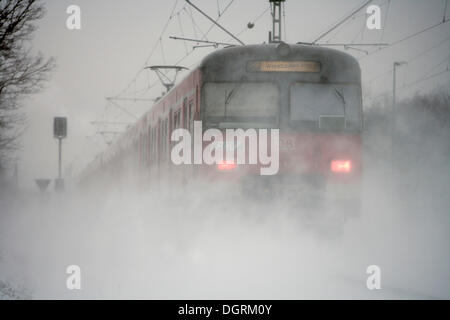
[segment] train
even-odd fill
[[[80,179],[86,184],[101,179],[120,184],[123,177],[134,176],[143,185],[154,184],[164,180],[173,185],[185,186],[194,181],[202,180],[216,182],[226,181],[239,187],[243,195],[271,195],[289,195],[294,198],[326,195],[346,204],[346,210],[357,210],[361,197],[363,116],[360,66],[354,57],[342,51],[314,45],[279,42],[263,44],[227,47],[216,50],[208,55],[176,85],[150,107],[148,111],[85,169]],[[171,160],[171,151],[175,143],[171,137],[174,130],[182,128],[192,133],[196,122],[201,122],[203,131],[213,128],[222,131],[229,129],[279,130],[279,167],[275,175],[262,176],[257,169],[261,164],[239,164],[235,161],[227,161],[213,164],[174,164]],[[200,147],[204,149],[208,146],[203,140]]]

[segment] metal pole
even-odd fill
[[[389,129],[390,141],[389,139],[390,145],[390,159],[392,165],[394,163],[395,137],[394,139],[395,131],[396,109],[396,72],[397,62],[393,62],[393,73],[392,94],[392,107],[390,116]]]
[[[395,116],[396,102],[396,68],[398,64],[397,62],[394,62],[393,67],[393,117]]]
[[[62,154],[62,138],[58,138],[59,146],[59,153],[58,170],[58,179],[61,179],[61,170]]]
[[[271,42],[281,42],[282,36],[281,37],[282,16],[282,11],[281,2],[273,2],[272,4],[271,2],[272,8],[272,13],[271,11],[272,19],[272,29]]]
[[[397,67],[403,65],[407,64],[408,63],[403,61],[397,62],[397,61],[393,63],[393,94],[392,101],[393,105],[392,106],[391,125],[390,129],[391,139],[391,155],[394,159],[395,152],[395,148],[397,144],[396,141],[396,134],[395,132],[397,121],[396,122],[397,116],[396,95],[396,77]]]
[[[393,104],[392,109],[393,113],[392,115],[393,125],[393,129],[395,129],[396,119],[397,108],[396,105],[396,68],[399,66],[407,64],[406,62],[402,61],[400,62],[394,62],[393,65]]]

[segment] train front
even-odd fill
[[[296,201],[319,203],[325,198],[334,206],[345,209],[349,214],[358,213],[361,192],[362,158],[361,154],[362,108],[360,68],[356,60],[348,54],[335,50],[307,45],[289,45],[281,43],[227,48],[216,52],[205,58],[200,67],[202,73],[201,106],[200,116],[204,132],[209,129],[219,129],[225,137],[227,131],[240,129],[247,134],[244,140],[236,140],[231,145],[236,151],[233,160],[229,158],[216,165],[213,170],[207,169],[212,179],[232,181],[241,185],[243,194],[249,197],[278,197]],[[258,150],[256,164],[251,162],[251,134],[254,128],[257,132],[263,131],[268,133],[269,155],[278,151],[277,168],[268,174],[262,174],[261,168],[267,167],[267,162],[263,163],[261,158],[263,154]],[[271,145],[270,132],[279,129],[279,143]],[[245,164],[237,159],[238,147],[245,147]],[[258,149],[261,149],[261,136],[257,133]]]

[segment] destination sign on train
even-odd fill
[[[320,72],[320,63],[313,61],[252,61],[247,64],[247,68],[249,72]]]

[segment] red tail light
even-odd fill
[[[331,162],[330,169],[332,172],[341,173],[347,173],[351,172],[352,168],[352,164],[350,160],[332,160]]]
[[[217,167],[220,170],[231,170],[235,169],[237,165],[233,162],[227,162],[225,161],[218,164]]]

